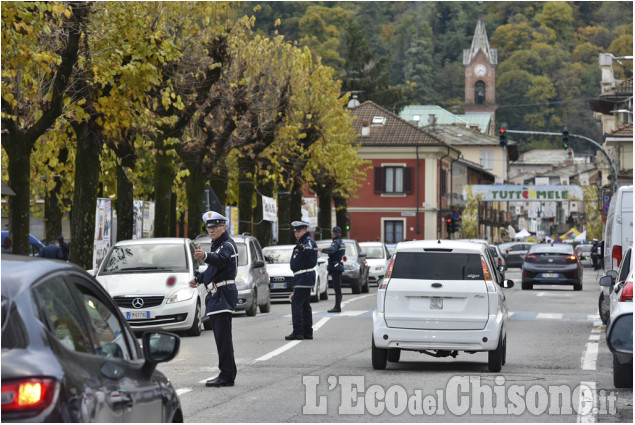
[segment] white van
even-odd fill
[[[604,238],[604,270],[618,270],[620,264],[624,253],[633,242],[633,185],[620,187],[615,194],[611,198],[609,210],[607,216]]]

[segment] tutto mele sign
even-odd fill
[[[514,201],[518,202],[543,201],[568,201],[583,200],[583,193],[581,187],[574,185],[472,185],[470,186],[465,186],[463,192],[463,199],[467,200],[468,193],[471,191],[473,198],[480,195],[481,201]]]

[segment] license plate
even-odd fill
[[[542,276],[544,278],[558,278],[559,276],[559,274],[557,273],[543,273]]]
[[[281,283],[271,283],[271,289],[286,289],[287,287],[286,281]]]
[[[436,309],[440,310],[443,309],[443,298],[436,297],[432,297],[430,300],[430,309]]]
[[[128,320],[141,319],[149,319],[150,317],[150,312],[148,311],[139,311],[137,312],[126,312],[126,317]]]

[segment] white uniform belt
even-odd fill
[[[235,281],[233,280],[225,280],[223,281],[222,281],[214,283],[213,284],[208,286],[207,291],[207,292],[211,292],[215,291],[215,287],[216,288],[230,284],[234,284]]]
[[[296,275],[300,274],[314,271],[314,269],[305,269],[301,270],[294,272],[294,275]]]

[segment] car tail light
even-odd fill
[[[172,275],[173,276],[169,276],[166,282],[167,286],[170,287],[174,286],[176,282],[176,277]]]
[[[621,262],[622,256],[622,247],[618,245],[614,245],[612,250],[611,259],[612,257],[612,262],[611,269],[616,270],[619,268]]]
[[[527,260],[537,260],[538,258],[539,257],[533,254],[527,254],[524,259]]]
[[[346,256],[343,256],[342,261],[346,262],[347,260]]]
[[[628,300],[632,301],[633,297],[633,282],[629,281],[625,285],[622,289],[621,295],[618,301],[621,302],[630,301]]]
[[[48,378],[26,378],[26,379],[4,382],[2,384],[2,409],[3,413],[7,412],[30,411],[40,411],[50,406],[53,400],[55,393],[55,380]]]
[[[572,262],[577,262],[578,260],[578,258],[574,255],[569,255],[564,257],[565,261]]]
[[[502,265],[502,258],[499,257],[498,260],[498,265]]]
[[[394,257],[390,260],[390,264],[384,277],[381,284],[378,289],[386,289],[388,285],[389,280],[391,276],[395,259]]]

